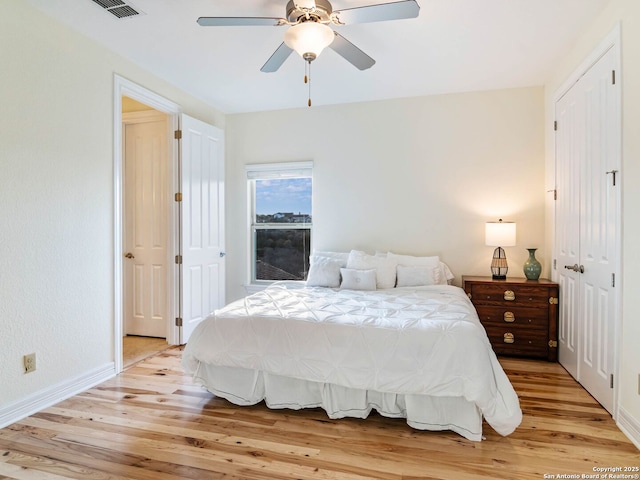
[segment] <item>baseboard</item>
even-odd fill
[[[83,374],[75,378],[60,383],[34,393],[25,398],[0,409],[0,428],[3,428],[35,413],[51,406],[107,380],[115,376],[115,364],[112,362]]]
[[[640,421],[627,412],[623,407],[619,407],[618,411],[617,422],[618,427],[622,430],[625,434],[635,445],[640,450]]]

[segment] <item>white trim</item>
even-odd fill
[[[569,76],[556,91],[553,98],[554,107],[560,98],[565,95],[574,84],[609,50],[615,46],[620,45],[621,37],[621,28],[619,22],[604,38],[596,47],[580,64]],[[618,52],[618,64],[621,65],[619,53]],[[622,76],[618,75],[620,82]]]
[[[122,96],[126,96],[166,114],[170,117],[168,122],[172,131],[178,129],[181,107],[177,104],[133,82],[114,73],[113,123],[114,141],[114,159],[113,163],[114,189],[114,298],[114,356],[115,372],[120,373],[123,369],[123,353],[122,348],[123,326],[123,266],[122,262],[123,256],[123,173]],[[170,320],[177,315],[175,301],[172,314],[168,317],[167,336],[167,341],[171,346],[179,343],[179,328]],[[171,161],[167,172],[171,182],[175,185],[177,172],[175,168],[177,156],[177,142],[172,142],[174,147],[171,151]],[[175,238],[175,214],[168,220],[168,237],[171,244],[168,249],[173,253],[176,247]],[[175,289],[173,281],[166,288]]]
[[[31,415],[58,403],[66,399],[78,394],[114,377],[116,375],[114,363],[109,363],[73,378],[34,393],[1,409],[0,410],[0,428],[3,428]]]
[[[277,178],[298,177],[312,177],[313,161],[301,161],[299,162],[271,163],[263,164],[249,164],[245,165],[245,169],[248,180],[257,179]]]
[[[618,407],[618,414],[617,425],[621,430],[635,445],[640,450],[640,421],[636,419],[628,412],[622,407]]]

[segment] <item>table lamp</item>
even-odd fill
[[[485,245],[498,247],[494,251],[491,266],[492,278],[495,280],[505,280],[508,269],[507,261],[505,252],[502,247],[516,246],[516,223],[512,222],[505,222],[501,219],[497,222],[487,222],[485,232]]]

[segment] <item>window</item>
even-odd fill
[[[311,240],[312,222],[312,162],[291,162],[293,163],[246,165],[249,191],[250,224],[251,276],[252,283],[268,282],[282,280],[305,280],[308,272]]]

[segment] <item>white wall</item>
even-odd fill
[[[79,378],[114,362],[113,293],[113,93],[114,73],[121,75],[183,106],[184,112],[224,128],[224,115],[47,17],[20,1],[3,2],[0,25],[0,272],[0,414],[18,402]],[[37,372],[24,375],[21,356],[32,352],[37,353]]]
[[[232,300],[245,294],[242,286],[247,280],[247,195],[244,164],[304,160],[314,160],[313,207],[313,246],[317,249],[348,250],[355,248],[368,251],[389,250],[411,254],[438,254],[453,269],[458,285],[462,274],[488,275],[493,248],[484,246],[484,222],[500,218],[518,222],[517,247],[506,248],[511,275],[523,277],[522,266],[527,256],[526,247],[540,247],[539,258],[548,264],[548,256],[544,249],[544,93],[542,88],[520,89],[447,95],[304,109],[227,116],[227,243],[228,247],[227,266],[227,299]]]
[[[636,444],[640,446],[640,337],[640,279],[635,275],[640,269],[640,255],[637,250],[640,243],[640,224],[637,211],[640,201],[640,137],[637,132],[640,125],[640,2],[636,0],[612,0],[595,23],[582,35],[573,48],[559,63],[554,76],[546,85],[546,155],[548,168],[552,169],[554,139],[552,125],[554,108],[553,97],[562,84],[600,42],[618,23],[621,27],[622,43],[622,101],[623,105],[622,128],[622,164],[621,173],[622,195],[622,233],[623,237],[622,254],[622,324],[620,352],[620,370],[617,381],[619,386],[619,424],[631,434]],[[547,219],[547,230],[552,231],[551,216]]]

